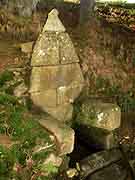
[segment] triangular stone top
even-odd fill
[[[57,9],[53,9],[48,15],[48,18],[46,23],[43,29],[43,32],[47,31],[51,32],[49,31],[58,32],[65,32],[65,28],[61,21],[60,20],[58,16],[59,13]]]
[[[47,22],[44,27],[43,31],[39,37],[35,45],[32,56],[31,62],[31,66],[38,66],[57,65],[63,65],[68,64],[75,63],[79,62],[79,59],[75,51],[75,49],[71,39],[66,31],[64,26],[59,19],[58,15],[58,11],[55,9],[54,9],[49,13]]]

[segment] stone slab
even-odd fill
[[[131,173],[130,173],[128,168],[124,165],[126,163],[121,160],[120,162],[114,163],[105,168],[101,169],[101,170],[96,172],[88,177],[87,180],[109,180],[107,179],[112,180],[131,180]]]
[[[102,151],[91,155],[87,157],[80,162],[81,178],[84,179],[89,175],[97,171],[98,170],[99,170],[108,166],[113,163],[115,163],[121,160],[122,159],[122,155],[119,149],[114,149],[112,150],[106,151]]]

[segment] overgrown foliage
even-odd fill
[[[53,179],[53,175],[57,173],[58,169],[51,163],[45,163],[45,160],[51,152],[56,152],[54,142],[50,138],[49,133],[39,125],[35,117],[28,111],[26,106],[22,105],[19,101],[19,99],[13,96],[13,91],[17,83],[14,79],[14,73],[6,71],[0,75],[0,178],[4,180],[12,179],[19,180],[28,180],[32,178],[39,180],[43,179],[47,180]],[[5,142],[8,140],[8,143]]]
[[[134,87],[133,87],[127,91],[123,91],[121,87],[115,84],[111,84],[109,80],[109,79],[101,77],[97,77],[95,80],[94,86],[91,91],[90,89],[89,95],[94,97],[95,96],[108,99],[109,100],[115,102],[120,106],[122,111],[125,112],[134,111],[135,109],[135,94]]]
[[[97,15],[98,16],[105,18],[108,22],[114,23],[117,23],[125,26],[133,30],[135,30],[135,10],[133,6],[129,7],[129,8],[125,6],[125,7],[114,6],[107,4],[109,5],[101,5],[103,6],[97,5],[96,13]]]

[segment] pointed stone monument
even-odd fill
[[[31,98],[34,104],[39,107],[46,112],[56,119],[64,122],[72,118],[72,114],[73,108],[72,104],[79,95],[83,87],[84,79],[80,67],[79,63],[79,59],[77,55],[73,44],[70,38],[58,16],[58,12],[55,8],[49,13],[47,21],[35,45],[32,56],[31,63],[32,68],[30,86],[30,92]]]

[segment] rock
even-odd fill
[[[22,83],[18,85],[14,90],[14,95],[17,97],[21,97],[25,96],[25,95],[28,90],[28,89],[24,83]]]
[[[33,102],[36,106],[40,107],[43,111],[48,113],[56,119],[64,122],[68,120],[72,119],[72,113],[73,109],[72,104],[79,95],[83,87],[84,80],[79,63],[79,59],[77,55],[73,44],[62,23],[58,17],[58,12],[55,8],[49,13],[47,21],[40,36],[39,37],[35,45],[32,56],[31,63],[32,68],[30,82],[30,95]]]
[[[108,149],[114,148],[118,146],[118,139],[116,135],[117,134],[115,129],[117,129],[120,125],[120,116],[121,118],[120,108],[116,105],[108,103],[102,103],[98,101],[96,102],[97,101],[91,102],[87,101],[83,103],[82,104],[77,110],[76,121],[75,119],[78,128],[77,129],[78,132],[85,142],[90,145],[93,144],[98,148]]]
[[[33,41],[31,42],[23,43],[19,45],[21,49],[22,52],[27,53],[31,53],[32,51],[34,42]]]
[[[105,168],[101,169],[101,170],[96,172],[88,177],[87,180],[108,180],[108,178],[109,176],[109,180],[131,180],[131,177],[130,173],[128,172],[128,168],[123,164],[125,164],[122,160],[116,163],[114,163]],[[130,176],[130,179],[127,178],[129,178]]]
[[[31,65],[34,66],[53,65],[64,64],[68,64],[76,62],[79,62],[79,59],[75,51],[74,46],[69,36],[66,32],[64,33],[60,33],[56,34],[52,33],[48,32],[50,33],[45,32],[46,35],[43,39],[41,34],[40,36],[37,42],[36,42],[32,57]],[[44,43],[45,42],[47,43]],[[62,53],[59,53],[60,52]]]
[[[122,155],[120,151],[121,150],[115,149],[107,151],[102,151],[91,155],[87,157],[80,162],[80,169],[81,173],[80,175],[81,179],[84,179],[98,170],[99,172],[99,170],[104,168],[108,166],[113,163],[115,163],[121,160],[122,159]]]
[[[93,127],[100,128],[102,129],[110,132],[120,127],[121,119],[121,112],[119,106],[118,106],[114,104],[108,103],[104,103],[97,101],[92,102],[88,101],[87,101],[83,103],[82,104],[79,110],[81,111],[77,114],[76,122],[81,125],[84,125],[88,127]]]
[[[58,147],[59,154],[60,156],[68,154],[72,152],[74,147],[74,131],[69,127],[62,123],[58,123],[60,122],[58,121],[53,118],[49,116],[44,119],[40,119],[39,121],[40,125],[46,129],[53,134],[56,139],[56,143]]]
[[[46,164],[52,163],[54,166],[59,167],[60,166],[62,162],[62,158],[57,156],[53,153],[51,153],[44,162],[43,164],[45,165]]]
[[[59,56],[59,42],[58,35],[53,33],[45,33],[45,36],[44,34],[40,34],[40,35],[34,47],[31,61],[31,66],[37,67],[40,66],[55,65],[59,64],[60,61]]]
[[[60,42],[59,46],[61,53],[61,64],[66,64],[70,63],[79,62],[79,59],[75,51],[74,46],[68,34],[66,33],[64,33],[60,35],[59,38],[60,38],[59,42]]]
[[[65,32],[65,28],[60,20],[59,21],[58,15],[58,11],[55,9],[54,9],[49,13],[48,18],[46,24],[43,29],[43,32],[49,31],[50,33],[51,31],[58,32]]]
[[[73,168],[72,169],[68,169],[67,172],[66,172],[68,177],[71,178],[72,178],[78,175],[78,173],[77,169]]]

